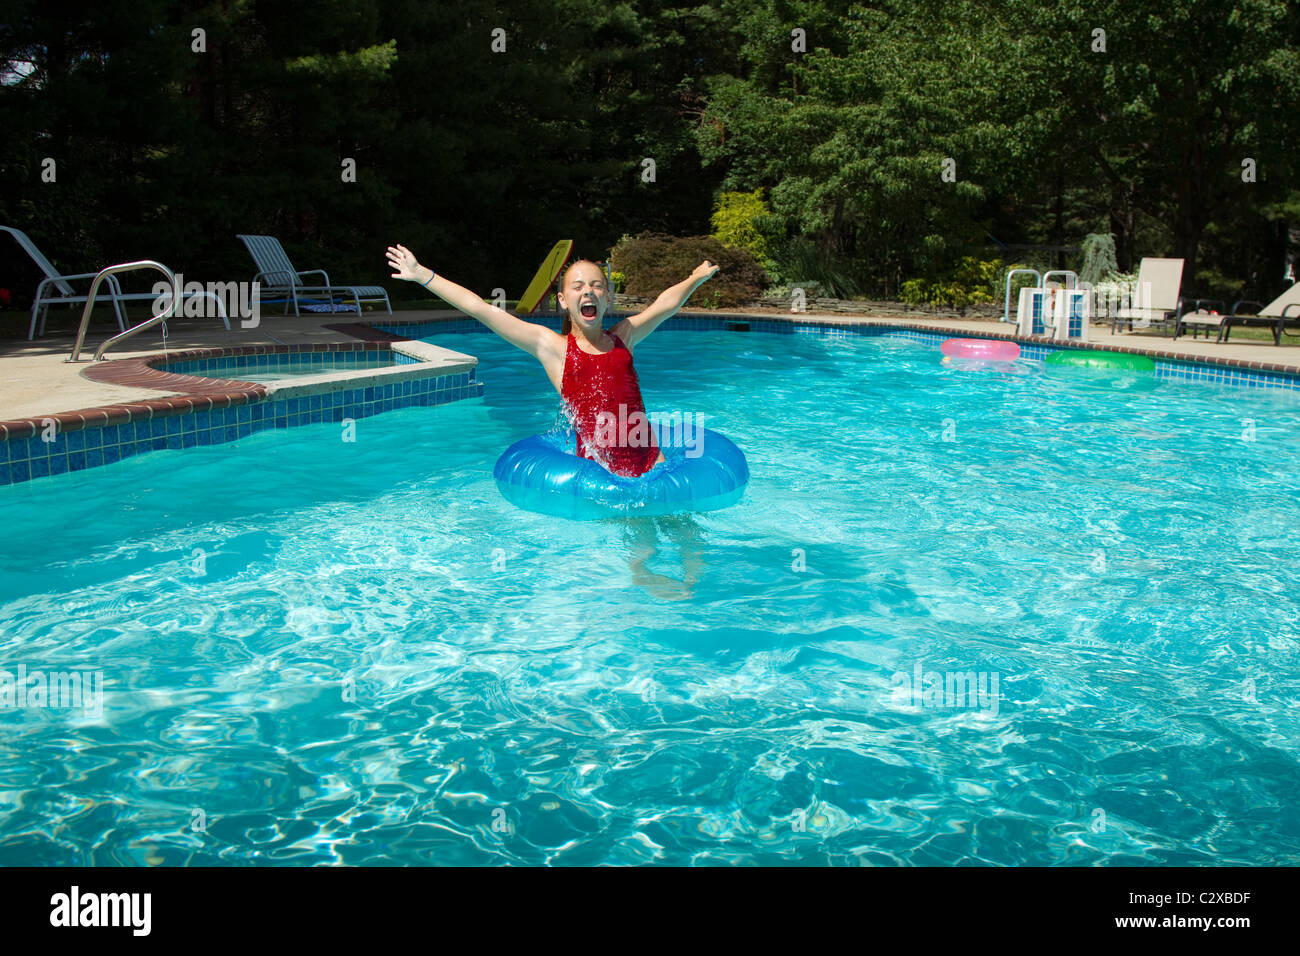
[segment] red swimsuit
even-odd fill
[[[659,448],[647,418],[631,353],[617,336],[610,332],[615,347],[606,353],[591,354],[581,350],[570,331],[566,349],[561,392],[577,437],[576,447],[578,456],[595,460],[612,473],[626,477],[636,477],[652,469],[659,457]]]

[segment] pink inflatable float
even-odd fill
[[[948,357],[989,361],[1013,361],[1020,356],[1020,348],[1017,343],[1007,340],[973,339],[965,338],[953,338],[944,341],[941,346],[942,353]]]

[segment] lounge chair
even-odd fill
[[[33,301],[28,340],[32,340],[36,334],[39,320],[39,334],[44,334],[49,304],[68,304],[85,303],[87,296],[77,294],[69,280],[92,280],[99,273],[95,272],[80,274],[61,274],[41,252],[32,240],[22,231],[12,227],[0,226],[0,230],[9,233],[46,276],[38,286]],[[105,279],[107,290],[95,298],[111,302],[115,310],[119,331],[125,331],[125,316],[121,303],[124,298],[133,298],[123,295],[115,275],[111,275]]]
[[[41,252],[29,236],[14,227],[0,226],[0,231],[9,233],[46,276],[38,286],[33,301],[28,340],[33,340],[37,334],[44,336],[49,306],[53,304],[80,304],[87,302],[88,294],[78,294],[69,281],[93,280],[98,272],[75,274],[61,274]],[[110,302],[114,309],[119,331],[125,331],[126,317],[122,302],[155,302],[159,296],[155,293],[123,293],[116,273],[106,276],[100,289],[96,294],[96,302]],[[219,315],[229,331],[229,321],[218,300],[216,307]],[[210,292],[200,292],[197,296],[213,298]],[[183,293],[182,299],[188,298],[197,293]]]
[[[1222,324],[1225,317],[1218,311],[1223,305],[1222,300],[1200,299],[1192,300],[1180,298],[1178,309],[1174,317],[1174,327],[1173,338],[1176,339],[1190,329],[1195,339],[1200,331],[1205,331],[1207,340],[1211,329],[1218,331],[1222,341]]]
[[[1135,320],[1149,324],[1160,323],[1163,328],[1179,309],[1181,280],[1184,263],[1184,259],[1160,258],[1142,258],[1137,279],[1137,302],[1129,307],[1119,309],[1112,317],[1112,333],[1117,332],[1119,324],[1127,322],[1130,331]]]
[[[308,270],[301,273],[293,267],[278,239],[272,236],[240,235],[236,237],[243,241],[259,270],[252,280],[260,283],[262,294],[276,296],[272,301],[285,301],[285,311],[287,315],[289,304],[293,305],[295,316],[300,314],[300,294],[309,302],[313,296],[324,295],[333,306],[336,296],[352,299],[359,315],[362,302],[382,301],[391,315],[392,311],[387,291],[381,286],[352,286],[332,284],[325,270]],[[305,284],[303,276],[318,274],[323,277],[323,284],[314,286]]]
[[[1217,327],[1219,332],[1217,342],[1228,342],[1232,326],[1257,326],[1269,328],[1273,335],[1275,344],[1280,346],[1283,333],[1290,334],[1286,327],[1289,319],[1294,326],[1300,326],[1300,282],[1296,282],[1269,304],[1265,305],[1253,300],[1239,300],[1226,315],[1207,315],[1203,313],[1179,314],[1175,330],[1175,339],[1184,327],[1198,328],[1206,327],[1208,337],[1208,327]],[[1242,308],[1252,306],[1257,310],[1252,313],[1242,313]]]

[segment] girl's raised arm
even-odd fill
[[[665,320],[681,309],[694,291],[717,272],[719,267],[706,259],[688,278],[664,291],[644,311],[623,320],[625,331],[625,343],[629,349],[653,332]]]
[[[387,249],[388,262],[393,270],[392,277],[416,282],[458,310],[475,318],[511,344],[541,360],[543,347],[556,335],[545,327],[522,320],[497,307],[490,305],[474,293],[419,264],[414,254],[400,244]]]

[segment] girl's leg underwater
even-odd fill
[[[635,584],[646,589],[654,596],[663,600],[686,600],[692,596],[695,584],[699,581],[702,569],[702,552],[698,525],[688,514],[656,518],[631,518],[624,523],[624,539],[628,549],[629,564]],[[681,556],[683,573],[682,580],[650,570],[646,564],[658,554],[661,534],[678,548]]]

